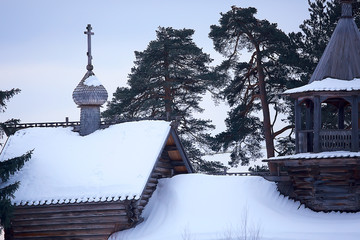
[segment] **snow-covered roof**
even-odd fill
[[[352,80],[343,80],[330,78],[326,78],[320,81],[314,81],[308,84],[301,87],[296,88],[288,90],[285,91],[284,94],[290,94],[306,92],[330,91],[356,91],[360,90],[360,79],[356,78]]]
[[[301,204],[279,194],[275,183],[267,181],[260,177],[211,176],[196,174],[179,175],[169,179],[161,179],[158,186],[143,213],[144,221],[134,228],[113,234],[108,240],[182,240],[186,239],[207,240],[248,239],[279,240],[336,240],[340,239],[353,240],[359,239],[360,233],[360,213],[342,213],[338,212],[324,213],[318,213],[306,208]]]
[[[80,136],[70,128],[30,128],[18,131],[9,138],[0,156],[0,161],[21,155],[30,150],[34,149],[32,157],[19,172],[10,179],[11,182],[20,181],[20,185],[15,194],[14,203],[18,205],[29,205],[101,201],[108,201],[122,199],[139,199],[155,163],[165,144],[171,129],[169,122],[161,121],[140,121],[119,124],[111,126],[107,129],[99,130],[87,136]]]
[[[265,161],[289,159],[314,159],[333,158],[343,158],[360,157],[360,152],[340,151],[331,151],[331,152],[311,153],[300,153],[292,155],[275,157],[270,158]]]

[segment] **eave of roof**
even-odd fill
[[[312,153],[300,153],[292,155],[275,157],[263,160],[263,162],[269,162],[279,160],[286,160],[293,159],[291,160],[304,159],[313,159],[342,158],[360,158],[360,152],[340,151],[334,151],[330,152]]]
[[[356,78],[351,80],[345,80],[329,78],[326,78],[321,81],[314,81],[304,86],[284,91],[283,95],[290,95],[298,93],[315,92],[347,92],[360,91],[360,78]]]

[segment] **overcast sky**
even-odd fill
[[[85,73],[87,61],[86,53],[87,49],[86,35],[83,34],[88,23],[92,24],[94,34],[92,44],[94,72],[108,91],[110,100],[117,86],[126,86],[127,77],[134,62],[134,51],[143,51],[149,42],[155,39],[155,31],[158,26],[178,28],[190,28],[195,30],[194,42],[213,58],[215,63],[219,63],[222,59],[213,49],[212,41],[208,37],[210,25],[217,24],[220,17],[220,12],[228,12],[233,4],[239,7],[247,7],[252,6],[258,9],[258,18],[278,23],[279,28],[286,32],[299,31],[298,27],[308,15],[308,5],[306,0],[185,0],[178,1],[170,0],[133,0],[129,1],[115,0],[96,1],[92,0],[63,0],[59,1],[51,0],[0,0],[0,72],[1,90],[7,90],[13,88],[20,88],[22,92],[10,100],[6,112],[0,114],[0,123],[10,118],[20,118],[22,122],[39,122],[64,121],[65,117],[69,117],[71,121],[79,120],[79,111],[72,99],[72,92]],[[217,117],[224,118],[226,113],[218,111]],[[207,113],[212,112],[207,108]]]

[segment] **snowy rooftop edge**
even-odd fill
[[[97,131],[84,137],[72,131],[72,127],[30,128],[17,131],[14,135],[9,138],[0,157],[1,161],[20,155],[31,149],[35,149],[32,158],[16,173],[11,177],[7,184],[20,180],[20,186],[14,195],[13,204],[22,206],[27,205],[43,205],[69,203],[104,202],[139,199],[154,165],[164,144],[170,132],[171,127],[169,122],[161,121],[139,121],[113,125],[108,128]],[[132,146],[138,146],[142,145],[142,151],[135,151]]]
[[[301,87],[291,89],[284,91],[283,95],[284,94],[289,94],[305,92],[318,91],[353,91],[360,90],[360,79],[356,78],[352,80],[343,80],[330,78],[326,78],[320,81],[315,81],[309,84],[305,85]]]
[[[299,153],[297,154],[284,156],[274,157],[267,159],[262,160],[265,161],[278,160],[287,159],[316,159],[329,158],[346,157],[350,158],[351,157],[360,157],[360,152],[339,151],[334,151],[332,152],[310,153]]]

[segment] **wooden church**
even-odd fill
[[[75,102],[81,109],[81,116],[80,123],[33,124],[12,126],[18,130],[7,141],[0,156],[1,161],[20,155],[30,150],[34,149],[32,157],[19,172],[12,176],[11,182],[21,181],[13,201],[15,208],[11,224],[12,228],[6,232],[5,239],[107,239],[112,233],[133,227],[142,221],[141,214],[149,199],[156,188],[159,179],[171,177],[175,175],[194,172],[192,168],[177,134],[171,123],[164,121],[138,121],[121,123],[108,126],[100,121],[100,106],[107,101],[107,92],[94,75],[93,70],[90,44],[92,33],[90,24],[87,31],[89,46],[87,72],[73,92],[73,98]]]
[[[288,156],[267,159],[271,172],[269,179],[276,181],[281,192],[299,201],[311,209],[318,211],[341,211],[354,212],[360,210],[360,163],[359,140],[360,67],[360,33],[354,21],[352,14],[352,1],[342,0],[342,15],[324,52],[308,84],[304,86],[286,91],[285,94],[289,96],[295,100],[295,126],[296,154]]]

